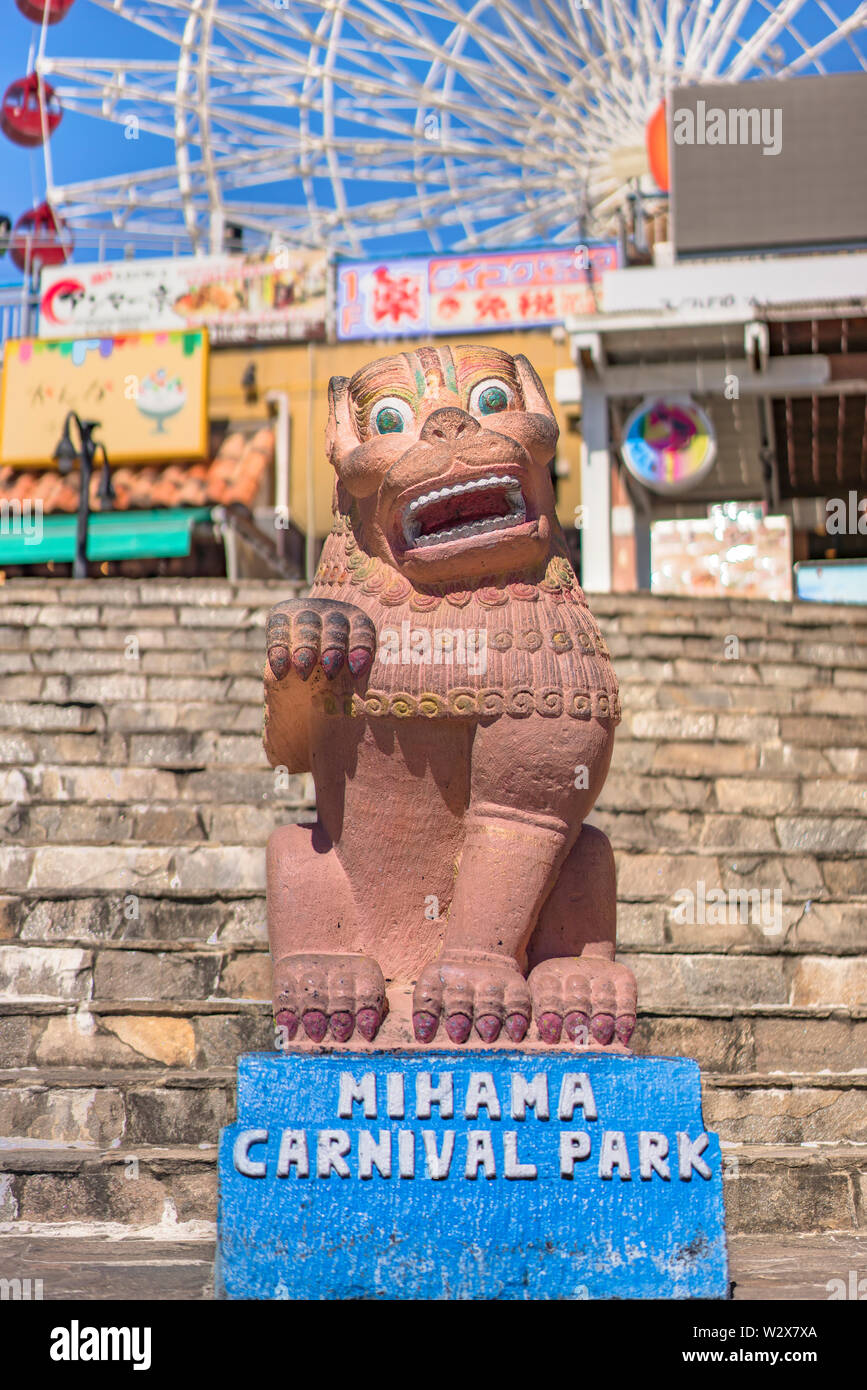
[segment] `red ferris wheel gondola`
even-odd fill
[[[57,23],[65,17],[75,0],[16,0],[17,7],[24,16],[36,23],[42,24],[45,13],[47,11],[46,20],[47,24],[52,25]]]
[[[62,264],[68,260],[72,251],[72,239],[64,223],[58,218],[48,203],[44,202],[22,214],[15,223],[9,245],[9,257],[21,272],[36,271],[42,267]]]
[[[6,90],[0,108],[0,126],[7,137],[19,146],[32,147],[42,144],[45,132],[50,137],[62,119],[62,109],[52,87],[34,72],[23,78],[15,80]],[[40,101],[40,86],[42,97]]]

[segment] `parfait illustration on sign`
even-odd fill
[[[654,398],[645,400],[626,420],[621,450],[625,466],[637,480],[655,492],[669,494],[690,491],[713,467],[716,452],[715,435],[711,420],[704,410],[687,396],[664,399]]]
[[[164,368],[158,368],[141,381],[136,402],[138,410],[147,417],[156,421],[153,433],[166,433],[165,421],[179,412],[185,406],[187,394],[179,375],[170,376]]]
[[[334,521],[310,595],[278,604],[267,624],[265,749],[272,765],[289,773],[313,772],[319,816],[314,827],[290,824],[272,833],[268,849],[268,910],[278,1042],[368,1045],[381,1031],[381,1047],[527,1045],[625,1051],[636,1020],[636,985],[630,969],[615,961],[616,883],[612,847],[602,831],[585,823],[607,776],[621,707],[610,655],[576,578],[556,513],[549,469],[559,430],[543,387],[529,360],[489,346],[467,345],[398,353],[330,381],[327,452],[335,472]]]

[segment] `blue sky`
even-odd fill
[[[56,179],[59,183],[108,174],[135,167],[147,168],[173,162],[172,144],[158,137],[144,136],[137,142],[124,140],[122,127],[109,122],[66,112],[50,144]],[[76,0],[65,19],[48,30],[47,53],[66,56],[166,58],[177,56],[177,49],[84,0]],[[44,197],[44,170],[42,149],[30,150],[14,145],[0,133],[0,210],[14,221],[24,210]],[[0,90],[5,91],[11,81],[26,74],[31,45],[38,41],[39,26],[22,16],[12,0],[3,0],[2,37],[0,48]],[[5,260],[0,261],[0,282],[8,283],[16,277],[15,269]]]
[[[148,168],[174,163],[172,143],[143,131],[138,141],[125,141],[122,126],[68,112],[51,142],[57,183],[118,173],[137,167]],[[85,0],[76,0],[64,21],[48,30],[48,53],[54,55],[131,58],[175,58],[177,49]],[[14,219],[45,194],[42,151],[19,148],[0,135],[0,211]],[[30,47],[38,38],[39,29],[18,12],[13,0],[5,0],[0,25],[0,90],[27,72]],[[856,65],[843,47],[829,61],[829,67],[850,68]],[[797,17],[796,24],[805,39],[811,38],[810,8]],[[13,283],[17,274],[7,259],[0,261],[0,283]],[[839,17],[852,13],[858,0],[840,0],[834,7]],[[270,201],[276,194],[250,190],[253,199]],[[767,11],[757,4],[752,7],[757,19]],[[408,243],[402,248],[407,251],[423,249]],[[377,196],[368,184],[366,196]],[[291,198],[287,184],[283,192]],[[462,0],[467,9],[471,0]]]

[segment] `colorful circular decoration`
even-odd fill
[[[715,432],[708,414],[688,396],[663,398],[648,398],[630,414],[625,426],[621,454],[626,468],[642,484],[655,492],[668,495],[688,492],[704,478],[712,467],[716,456]]]

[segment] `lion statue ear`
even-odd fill
[[[541,380],[536,371],[526,356],[519,354],[513,358],[521,386],[527,411],[548,416],[556,423],[556,418]]]
[[[559,434],[559,426],[543,385],[533,366],[525,356],[518,355],[513,358],[523,394],[526,412],[535,417],[534,439],[528,446],[535,463],[543,467],[548,466],[555,453]]]
[[[348,393],[349,379],[342,376],[334,376],[329,380],[328,393],[329,413],[325,439],[327,456],[334,469],[338,470],[340,459],[350,450],[356,447],[358,442],[354,429]]]

